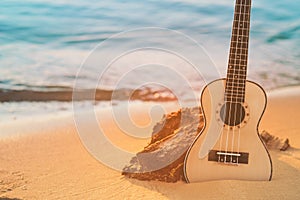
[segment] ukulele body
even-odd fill
[[[229,179],[234,180],[271,180],[272,174],[272,164],[270,156],[258,133],[258,126],[266,106],[266,95],[263,89],[254,82],[246,81],[245,90],[245,97],[243,106],[244,116],[240,124],[231,126],[225,124],[222,120],[221,111],[224,104],[224,96],[226,80],[220,79],[209,84],[203,89],[201,97],[201,103],[205,120],[205,126],[193,143],[186,154],[184,165],[184,173],[187,182],[194,182]]]

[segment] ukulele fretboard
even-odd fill
[[[251,0],[236,0],[236,4],[235,9],[230,48],[229,60],[228,65],[226,82],[225,95],[225,101],[230,102],[235,102],[240,103],[244,102],[245,94],[245,88],[247,71],[248,55],[249,32],[250,26],[250,18],[251,4]]]

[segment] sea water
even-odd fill
[[[129,89],[158,87],[163,85],[154,83],[159,80],[164,80],[171,83],[171,87],[188,99],[189,95],[184,94],[192,89],[199,93],[204,84],[203,79],[212,79],[225,76],[227,64],[234,7],[234,0],[209,1],[205,0],[133,0],[129,1],[119,0],[100,1],[96,0],[62,0],[58,1],[42,0],[28,0],[24,1],[10,0],[0,0],[0,95],[4,95],[6,91],[16,90],[23,91],[40,91],[61,90],[73,88],[76,80],[80,80],[80,87],[87,88],[114,89],[117,82],[126,74],[131,74],[120,87]],[[249,78],[261,84],[267,90],[279,87],[300,84],[300,0],[287,0],[283,1],[265,0],[252,0],[249,63],[248,72]],[[156,51],[139,51],[136,56],[119,63],[105,75],[99,73],[110,66],[100,64],[104,57],[99,57],[91,62],[93,66],[78,74],[78,71],[95,48],[102,51],[102,55],[112,54],[120,50],[118,46],[130,39],[132,43],[138,38],[143,38],[143,33],[134,32],[124,37],[124,32],[135,30],[147,30],[147,27],[156,27],[165,30],[174,31],[191,39],[201,46],[203,52],[189,51],[190,47],[186,42],[179,43],[164,31],[162,40],[153,38],[153,44],[177,44],[177,50],[186,49],[185,53],[195,57],[204,55],[209,62],[197,63],[202,65],[199,77],[188,67],[179,72],[190,84],[184,84],[164,68],[160,66],[164,59],[174,60]],[[182,69],[184,66],[180,60],[167,63],[174,66]],[[133,65],[148,65],[138,70],[131,70]],[[133,62],[137,58],[147,58],[147,62]],[[109,39],[113,42],[102,48],[101,44]],[[211,69],[216,69],[219,73],[212,76],[209,73]],[[9,106],[1,104],[2,110]],[[94,84],[99,82],[100,76],[103,80],[100,84]],[[155,65],[148,63],[155,59]],[[143,79],[150,83],[142,84]],[[191,84],[191,88],[184,86]]]

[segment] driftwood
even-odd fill
[[[288,138],[284,139],[279,138],[272,135],[266,131],[264,129],[260,135],[262,139],[265,143],[268,149],[277,149],[283,151],[287,150],[290,147],[289,140]]]
[[[150,144],[144,148],[144,150],[140,152],[134,157],[133,157],[128,165],[124,167],[122,174],[128,177],[143,180],[154,180],[166,182],[176,182],[181,180],[184,181],[183,168],[184,159],[188,148],[204,126],[204,121],[203,116],[199,108],[183,108],[182,110],[165,115],[161,121],[155,125],[153,129],[152,138]],[[274,149],[285,150],[290,146],[288,139],[283,140],[273,136],[267,132],[263,130],[261,137],[265,143],[268,149]]]

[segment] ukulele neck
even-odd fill
[[[245,88],[247,71],[248,55],[249,34],[250,24],[251,0],[236,0],[232,30],[232,34],[231,38],[229,58],[227,73],[225,92],[225,96],[224,98],[226,102],[240,103],[244,103],[245,93]]]

